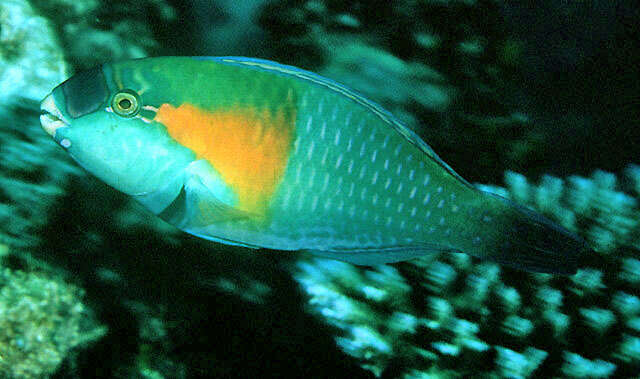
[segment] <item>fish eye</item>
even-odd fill
[[[135,92],[130,90],[122,90],[114,95],[112,99],[111,106],[114,112],[119,115],[123,117],[132,117],[136,115],[139,111],[141,107],[139,95]]]

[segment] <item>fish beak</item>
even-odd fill
[[[42,100],[40,107],[42,113],[43,112],[40,116],[40,120],[42,127],[50,136],[54,137],[56,129],[69,125],[55,103],[52,93],[51,93]]]

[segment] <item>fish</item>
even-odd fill
[[[155,57],[109,63],[76,74],[53,89],[41,103],[40,121],[43,129],[83,168],[115,189],[135,199],[155,215],[187,233],[214,242],[257,249],[310,252],[314,255],[362,265],[376,265],[453,252],[460,252],[522,270],[567,275],[575,274],[582,257],[590,251],[583,239],[537,213],[497,195],[481,191],[457,174],[426,142],[381,106],[343,85],[312,72],[266,59],[230,57]]]

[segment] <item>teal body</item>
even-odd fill
[[[272,62],[246,58],[226,57],[222,58],[153,58],[110,65],[69,85],[62,83],[42,105],[49,115],[43,116],[43,127],[87,169],[116,188],[130,194],[163,219],[192,234],[215,241],[259,248],[309,251],[318,255],[363,264],[393,262],[441,252],[462,252],[533,271],[574,273],[580,256],[586,249],[582,240],[543,217],[499,197],[479,191],[454,172],[423,141],[383,109],[345,87],[309,72]],[[71,115],[68,105],[73,94],[67,87],[95,86],[97,79],[107,81],[108,96],[98,96],[101,105],[84,114]],[[140,103],[139,114],[114,115],[122,103],[113,103],[117,95]],[[130,170],[138,165],[154,172],[152,185]],[[96,162],[106,161],[116,156],[128,170],[109,167],[108,171]],[[110,141],[97,158],[91,151],[92,146],[105,138]],[[142,146],[143,153],[119,150],[117,146]]]
[[[483,231],[463,226],[466,220],[483,202],[482,194],[447,170],[444,165],[413,133],[403,127],[390,115],[368,101],[336,91],[335,87],[316,84],[299,78],[291,78],[291,85],[296,87],[298,117],[296,123],[296,135],[284,178],[273,199],[271,222],[266,230],[258,230],[254,238],[250,229],[245,236],[236,234],[243,229],[231,223],[224,235],[235,235],[235,240],[249,241],[258,246],[290,250],[302,249],[342,253],[334,256],[362,264],[395,261],[440,250],[459,250],[470,247],[474,238],[482,238]]]

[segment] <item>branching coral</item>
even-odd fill
[[[374,270],[363,271],[349,264],[331,260],[314,259],[308,262],[300,261],[295,276],[309,296],[309,307],[320,315],[330,324],[342,331],[336,339],[337,344],[348,354],[360,360],[363,366],[379,375],[395,354],[405,347],[395,342],[404,340],[402,335],[416,333],[417,319],[411,314],[412,310],[407,296],[410,288],[396,270],[389,266],[381,266]]]

